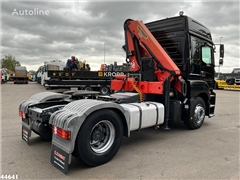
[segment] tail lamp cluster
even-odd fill
[[[58,127],[54,126],[52,126],[52,133],[62,138],[67,140],[71,139],[71,131],[67,131]]]
[[[19,111],[19,116],[25,119],[27,118],[27,114],[21,111]]]
[[[52,126],[52,133],[62,138],[67,140],[71,139],[71,131],[67,131],[58,127],[54,126]],[[27,118],[27,114],[21,111],[19,111],[19,116],[25,119]]]

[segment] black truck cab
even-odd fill
[[[205,111],[204,113],[210,117],[214,116],[215,102],[216,96],[213,91],[215,83],[214,76],[215,71],[214,70],[215,65],[214,56],[214,50],[215,46],[212,40],[211,34],[209,29],[200,23],[189,17],[184,15],[180,15],[180,16],[169,18],[148,23],[145,24],[146,26],[168,54],[172,59],[181,71],[181,75],[186,83],[186,98],[188,99],[189,109],[184,108],[183,102],[179,103],[179,106],[183,106],[180,111],[187,114],[183,116],[187,117],[187,125],[191,130],[191,126],[188,125],[188,121],[194,118],[191,114],[192,111],[196,111],[196,106],[195,107],[196,99],[200,98],[204,101]],[[170,109],[170,117],[174,120],[179,119],[176,117],[171,117],[171,114],[177,114],[171,111],[171,109],[175,109],[175,101]],[[191,108],[195,108],[195,109],[191,110]]]
[[[191,18],[187,16],[178,16],[157,21],[145,24],[157,40],[180,69],[185,80],[202,80],[208,83],[209,88],[213,88],[214,80],[214,69],[215,65],[214,58],[214,44],[212,40],[211,34],[208,28]]]

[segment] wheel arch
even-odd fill
[[[86,119],[92,114],[98,111],[106,109],[110,109],[116,113],[117,113],[120,118],[122,121],[123,126],[124,130],[124,136],[129,136],[128,123],[128,116],[123,112],[125,112],[123,108],[118,104],[110,102],[94,100],[84,99],[86,100],[80,100],[72,102],[65,106],[63,109],[56,112],[51,115],[49,123],[53,125],[61,128],[68,131],[71,131],[71,140],[65,140],[58,137],[53,134],[53,138],[52,143],[57,145],[61,144],[65,145],[61,147],[67,152],[71,153],[75,150],[75,145],[78,133],[80,131],[83,124]],[[74,110],[75,112],[72,111]]]
[[[119,110],[119,109],[113,108],[115,109],[111,109],[114,111],[118,114],[122,122],[124,131],[124,136],[129,137],[130,135],[129,127],[127,121],[126,117],[125,116],[122,111]]]
[[[189,86],[190,90],[189,88],[189,92],[188,94],[189,96],[192,100],[196,98],[197,97],[198,97],[202,98],[205,104],[205,108],[206,114],[207,115],[211,114],[209,113],[210,105],[210,98],[209,96],[210,88],[207,82],[202,80],[188,80]]]
[[[74,144],[73,142],[72,147],[70,151],[70,152],[74,152],[76,146],[77,136],[79,131],[80,131],[85,120],[91,115],[98,112],[98,111],[105,110],[111,110],[117,114],[120,118],[123,126],[123,131],[124,129],[123,134],[124,136],[129,137],[130,133],[129,132],[128,123],[127,125],[127,120],[123,112],[119,109],[115,107],[116,108],[106,107],[104,108],[100,108],[94,111],[93,111],[86,116],[78,123],[77,124],[79,125],[74,128],[74,131],[76,132],[72,133],[73,135],[73,140]]]
[[[209,95],[208,94],[204,92],[205,93],[201,93],[196,97],[198,97],[202,98],[205,104],[205,107],[206,115],[209,115],[209,105],[210,107],[209,99]]]
[[[104,108],[100,108],[94,111],[93,111],[86,116],[82,122],[79,127],[78,132],[81,130],[82,125],[87,118],[94,113],[95,113],[102,110],[111,110],[115,112],[120,118],[124,129],[124,136],[130,137],[129,136],[129,129],[128,125],[127,120],[123,112],[119,108],[113,107],[106,107]]]

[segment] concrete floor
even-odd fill
[[[132,132],[130,138],[124,137],[121,147],[115,157],[108,163],[97,167],[91,168],[87,166],[73,157],[72,163],[69,167],[69,173],[65,175],[50,164],[50,158],[51,142],[42,141],[40,137],[33,133],[31,139],[30,145],[27,145],[21,138],[21,119],[18,115],[18,107],[21,102],[27,99],[32,95],[39,92],[46,91],[44,87],[36,83],[22,84],[16,85],[11,82],[1,85],[2,114],[1,123],[1,171],[0,175],[18,175],[18,179],[239,179],[239,132],[240,128],[239,115],[240,110],[239,105],[240,91],[220,90],[216,90],[217,95],[216,116],[210,119],[206,118],[202,127],[197,130],[187,130],[183,124],[179,124],[172,126],[170,131],[157,130],[150,128],[137,132]]]

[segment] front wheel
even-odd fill
[[[117,113],[111,110],[99,110],[90,115],[85,121],[81,127],[76,140],[74,155],[82,160],[87,164],[91,166],[97,166],[108,162],[114,157],[118,150],[121,144],[123,133],[123,126],[120,118]]]
[[[192,106],[190,114],[194,115],[188,119],[184,120],[184,122],[185,126],[189,129],[197,129],[201,127],[204,121],[205,117],[205,112],[206,108],[205,103],[201,97],[196,97],[192,103],[191,106]]]

